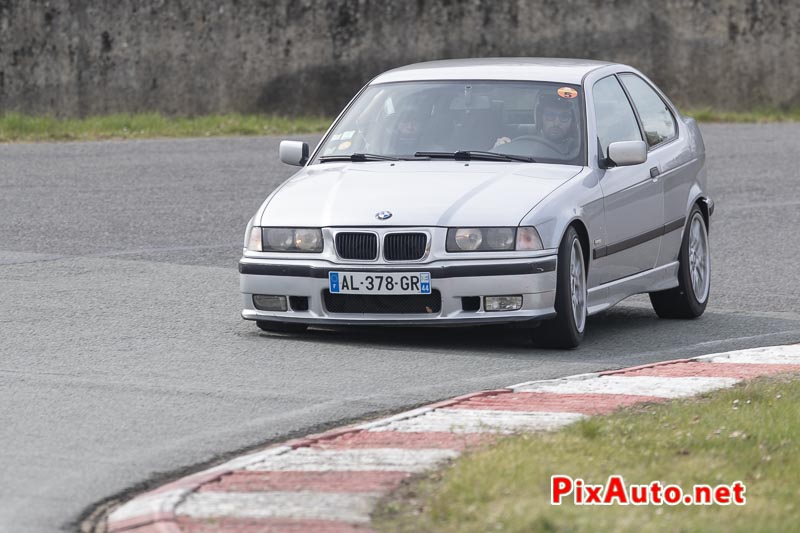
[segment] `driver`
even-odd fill
[[[566,157],[576,155],[580,145],[579,133],[577,125],[577,102],[573,99],[568,99],[555,95],[540,95],[536,110],[536,135],[546,141],[548,145]],[[513,140],[508,137],[502,137],[497,140],[495,147],[508,143]]]
[[[542,95],[537,106],[537,123],[541,136],[557,148],[562,154],[566,155],[573,151],[578,144],[578,131],[575,114],[575,104],[573,100],[554,95]]]

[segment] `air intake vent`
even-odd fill
[[[470,297],[461,297],[462,305],[462,310],[469,312],[476,312],[480,310],[481,297],[475,296]]]
[[[393,233],[385,236],[384,245],[384,258],[388,261],[412,261],[421,259],[425,255],[427,240],[427,235],[424,233]]]
[[[336,249],[338,254],[342,259],[361,260],[376,260],[378,253],[378,248],[377,237],[374,233],[354,232],[343,232],[336,235],[335,239]]]
[[[375,314],[438,314],[441,310],[441,295],[439,291],[434,289],[431,294],[423,295],[367,295],[345,294],[333,294],[326,290],[323,294],[325,307],[328,313]]]

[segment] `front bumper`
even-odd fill
[[[338,264],[323,260],[297,261],[244,258],[239,262],[240,286],[243,297],[243,318],[249,320],[265,320],[323,325],[412,325],[441,326],[534,321],[555,316],[554,304],[556,284],[556,255],[522,259],[505,259],[485,261],[464,260],[398,265],[366,265]],[[432,289],[440,291],[442,299],[441,309],[438,313],[418,314],[377,314],[331,313],[325,308],[323,294],[328,288],[328,275],[330,271],[343,272],[349,271],[382,273],[391,272],[430,272]],[[461,297],[523,295],[522,309],[515,311],[485,312],[482,307],[476,311],[464,311]],[[252,300],[252,294],[299,296],[308,298],[308,311],[289,310],[284,312],[256,310]]]

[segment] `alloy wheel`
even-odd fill
[[[574,321],[578,332],[583,332],[585,326],[587,311],[587,298],[586,283],[585,266],[582,248],[578,240],[576,238],[572,244],[570,258],[570,287],[571,305]]]
[[[708,297],[710,281],[710,257],[707,233],[703,219],[701,214],[695,213],[692,219],[689,231],[689,269],[692,289],[695,297],[698,302],[703,303]]]

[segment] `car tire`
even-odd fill
[[[648,293],[655,312],[660,318],[681,319],[693,319],[702,315],[705,310],[710,294],[710,251],[707,226],[703,214],[696,204],[690,213],[681,244],[679,256],[678,287],[668,290]]]
[[[308,325],[304,324],[273,321],[260,320],[255,322],[259,329],[267,332],[282,333],[301,333],[307,330]]]
[[[574,227],[570,225],[559,246],[557,270],[557,282],[555,300],[556,318],[543,321],[532,331],[533,344],[538,347],[548,348],[569,349],[577,347],[583,339],[587,318],[587,274],[584,250],[577,232]]]

